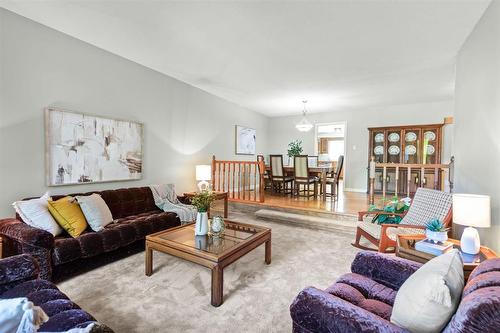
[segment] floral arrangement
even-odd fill
[[[295,140],[291,142],[290,142],[288,146],[288,151],[287,153],[289,157],[293,157],[294,156],[299,155],[303,152],[302,141],[300,140]]]
[[[211,192],[207,191],[202,191],[193,196],[191,200],[191,205],[195,206],[200,213],[207,212],[215,199],[215,195]]]
[[[391,200],[387,201],[383,198],[383,202],[386,202],[383,208],[379,208],[375,205],[371,205],[368,210],[370,212],[375,212],[392,213],[401,214],[406,212],[409,208],[411,200],[410,198],[404,198],[399,200],[396,194]],[[384,224],[399,224],[403,218],[401,216],[388,214],[376,214],[371,223]]]
[[[436,218],[436,219],[431,220],[425,224],[426,229],[430,231],[437,232],[446,232],[450,229],[448,228],[446,228],[442,221]]]

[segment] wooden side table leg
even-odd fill
[[[271,264],[271,252],[272,254],[271,247],[271,239],[269,239],[265,244],[265,262],[267,265]]]
[[[221,266],[217,265],[211,269],[212,275],[211,300],[211,305],[215,307],[216,307],[220,306],[223,302],[223,269]]]
[[[145,275],[150,276],[152,275],[153,257],[153,253],[151,248],[146,244],[145,255]]]
[[[326,201],[326,170],[322,170],[321,175],[321,179],[322,195],[322,200],[325,201]]]
[[[224,197],[224,218],[227,218],[228,216],[228,195],[227,193]]]

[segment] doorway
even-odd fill
[[[318,162],[323,163],[332,163],[335,168],[339,156],[344,154],[344,166],[340,176],[340,177],[345,185],[345,169],[347,156],[346,155],[346,140],[347,124],[344,120],[343,122],[319,123],[315,125],[315,153],[318,157]]]

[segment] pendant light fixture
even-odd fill
[[[296,123],[296,129],[302,132],[307,132],[312,129],[313,125],[313,124],[308,121],[306,117],[306,111],[307,113],[306,106],[307,100],[304,100],[303,103],[303,116],[301,120],[297,125]]]

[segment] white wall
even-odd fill
[[[202,163],[210,164],[212,154],[223,159],[234,159],[234,125],[238,124],[257,128],[257,152],[266,152],[267,117],[240,107],[176,80],[2,9],[0,9],[0,72],[0,146],[0,217],[12,216],[11,202],[22,197],[44,194],[45,189],[44,140],[44,126],[43,109],[47,106],[55,106],[77,111],[143,122],[145,135],[143,180],[135,181],[51,188],[52,193],[69,193],[77,191],[139,186],[152,183],[175,182],[179,190],[190,190],[195,188],[194,165]],[[238,159],[252,159],[256,157],[237,156]]]
[[[345,172],[346,184],[346,189],[366,191],[366,185],[368,154],[368,127],[399,125],[442,123],[445,116],[453,116],[453,101],[448,101],[441,102],[391,106],[358,110],[340,110],[332,112],[307,115],[311,123],[323,123],[343,121],[347,121],[347,146]],[[286,155],[288,143],[293,140],[298,139],[303,140],[304,154],[314,154],[314,130],[304,133],[296,130],[294,125],[300,121],[301,115],[271,118],[268,125],[269,131],[268,137],[269,143],[268,149],[269,153],[280,153]],[[451,146],[451,138],[449,128],[445,128],[444,137],[443,162],[449,161]]]
[[[473,31],[464,44],[458,55],[456,74],[456,97],[454,143],[454,153],[456,157],[456,165],[455,178],[457,192],[484,194],[490,195],[492,199],[492,228],[480,230],[482,242],[496,250],[500,250],[500,1],[493,1]]]

